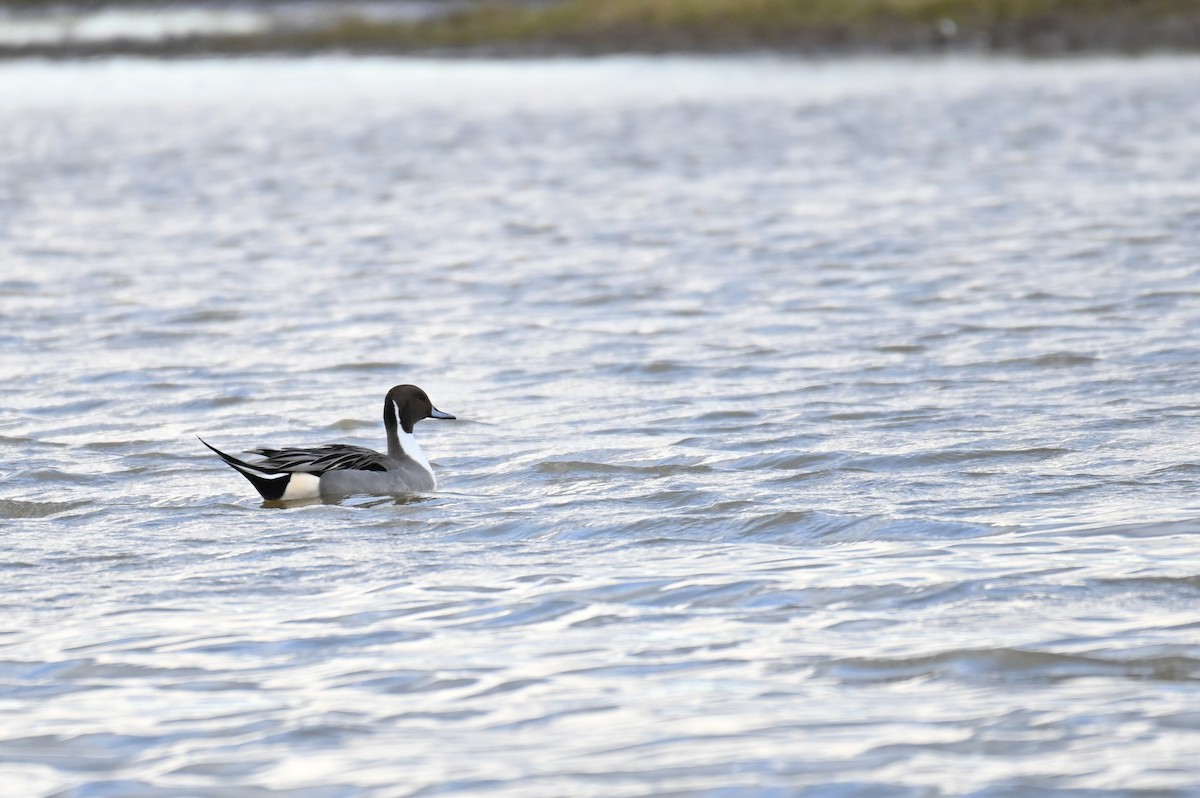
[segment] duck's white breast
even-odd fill
[[[436,489],[436,477],[429,462],[413,434],[400,430],[398,434],[401,445],[405,453],[426,471],[427,471],[434,480],[434,489]]]

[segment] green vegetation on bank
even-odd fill
[[[467,51],[504,54],[699,51],[774,49],[814,52],[861,51],[923,51],[946,49],[1037,52],[1183,50],[1200,50],[1200,0],[563,0],[557,3],[532,4],[499,0],[443,16],[416,22],[368,20],[350,15],[318,28],[281,30],[246,36],[203,37],[149,44],[119,43],[124,51],[196,52],[305,51],[335,50],[381,52]]]
[[[716,50],[753,48],[884,49],[920,49],[954,44],[987,49],[1074,50],[1196,46],[1200,41],[1200,0],[569,0],[546,6],[494,3],[420,24],[380,24],[348,19],[323,31],[312,32],[313,43],[346,46],[366,43],[382,47],[540,49],[574,51],[657,50]]]

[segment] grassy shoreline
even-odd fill
[[[0,46],[0,54],[80,56],[123,53],[157,55],[345,52],[364,53],[527,55],[678,52],[705,53],[762,50],[819,54],[959,51],[1044,54],[1099,52],[1200,51],[1200,0],[565,0],[548,6],[496,1],[421,22],[383,21],[346,16],[316,28],[283,28],[255,34],[198,36],[152,41],[117,40],[57,45]],[[37,3],[16,3],[26,9]]]

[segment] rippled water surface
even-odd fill
[[[769,58],[478,62],[320,58],[311,60],[10,62],[0,65],[0,564],[0,773],[11,796],[873,796],[1200,795],[1200,105],[1200,60],[802,62]],[[460,420],[417,427],[443,490],[425,497],[268,508],[194,436],[235,451],[265,444],[382,443],[382,394],[399,382],[415,382]]]

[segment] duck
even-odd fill
[[[413,384],[392,386],[384,398],[383,419],[387,442],[386,455],[361,446],[334,444],[311,448],[257,448],[248,451],[263,458],[252,462],[246,462],[222,451],[200,438],[201,442],[252,484],[264,500],[271,502],[339,498],[356,494],[391,495],[430,492],[437,489],[437,481],[429,462],[414,437],[414,425],[425,418],[455,420],[455,416],[435,408],[426,392]]]

